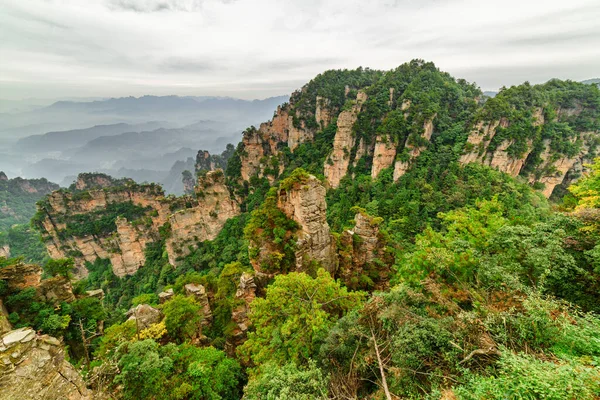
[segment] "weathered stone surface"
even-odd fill
[[[385,135],[378,135],[376,141],[373,158],[373,163],[371,173],[372,178],[376,179],[381,171],[389,167],[393,164],[396,154],[396,145],[389,136]]]
[[[149,305],[145,304],[140,304],[135,307],[130,309],[126,314],[129,320],[137,320],[137,325],[140,330],[146,329],[162,320],[163,316],[161,311]]]
[[[8,312],[1,298],[0,300],[0,335],[2,335],[12,330],[12,326],[9,320],[8,319]]]
[[[256,296],[257,286],[252,275],[248,273],[243,273],[240,278],[235,297],[237,301],[232,313],[232,320],[236,325],[226,345],[226,349],[229,354],[235,354],[235,348],[240,345],[245,341],[249,327],[251,326],[251,322],[248,316],[250,309],[250,305]]]
[[[160,304],[162,304],[169,300],[174,296],[174,292],[172,288],[158,294]]]
[[[337,129],[333,145],[333,149],[324,164],[324,174],[329,185],[334,188],[338,187],[341,179],[346,175],[350,161],[350,155],[355,143],[355,138],[352,129],[357,119],[363,103],[367,100],[367,94],[361,91],[357,95],[357,99],[349,110],[342,111],[339,115],[337,121]]]
[[[82,378],[69,362],[65,360],[64,351],[59,341],[52,337],[36,335],[32,329],[22,328],[2,335],[2,345],[0,351],[0,357],[3,361],[0,365],[0,392],[2,400],[56,400],[60,399],[75,400],[93,400],[93,395],[86,387]]]
[[[187,255],[198,242],[214,239],[228,218],[239,214],[239,205],[232,198],[226,186],[222,170],[214,170],[199,178],[197,192],[198,201],[190,197],[176,198],[165,198],[164,194],[158,186],[133,184],[104,190],[93,189],[87,192],[73,194],[69,192],[59,191],[52,193],[48,198],[49,207],[39,209],[47,216],[42,220],[44,241],[49,254],[53,258],[73,257],[76,265],[76,276],[80,278],[87,276],[86,262],[94,263],[97,258],[109,259],[114,273],[120,277],[133,274],[146,263],[145,250],[148,244],[160,240],[160,230],[169,221],[171,232],[166,243],[169,260],[175,267],[178,257]],[[118,216],[115,221],[116,231],[101,236],[67,237],[59,233],[67,227],[64,223],[56,222],[75,215],[90,213],[104,209],[109,203],[123,203],[129,201],[148,210],[144,217],[136,221],[130,221]]]
[[[330,100],[321,96],[316,96],[316,103],[315,118],[321,129],[325,129],[331,122],[333,118],[333,111],[331,108],[331,104]]]
[[[0,279],[6,281],[10,289],[16,289],[20,290],[31,287],[39,287],[41,281],[42,269],[40,266],[33,264],[27,264],[20,262],[12,265],[6,266],[0,269]]]
[[[75,300],[75,297],[72,291],[72,286],[70,280],[62,276],[58,276],[53,278],[42,280],[37,290],[37,294],[41,300],[58,304],[62,302],[71,302]]]
[[[304,270],[311,261],[317,261],[330,272],[334,272],[337,266],[337,260],[335,254],[335,245],[331,237],[329,226],[326,220],[326,203],[325,198],[326,190],[322,183],[314,176],[310,176],[305,180],[295,183],[293,187],[288,190],[280,189],[278,196],[278,208],[284,212],[287,217],[297,222],[301,228],[296,233],[298,238],[296,256],[296,270]]]
[[[340,260],[337,276],[345,282],[348,287],[354,288],[358,288],[362,281],[361,276],[366,275],[375,282],[372,283],[377,287],[388,281],[389,271],[389,262],[385,263],[374,264],[374,261],[379,258],[382,262],[384,258],[383,249],[385,244],[380,235],[378,226],[381,220],[370,216],[363,212],[358,212],[355,217],[355,225],[353,229],[343,232],[340,239],[341,245],[339,256]],[[376,270],[376,274],[371,272]]]
[[[10,246],[7,244],[3,245],[0,245],[0,257],[10,258]]]
[[[225,182],[225,178],[222,170],[209,171],[205,176],[199,178],[197,189],[197,195],[199,201],[197,206],[176,212],[170,216],[169,220],[171,227],[171,235],[166,242],[166,247],[170,263],[175,266],[178,262],[177,258],[187,256],[190,252],[190,246],[195,247],[197,242],[214,239],[218,234],[227,220],[239,214],[240,210],[239,205],[231,196]]]
[[[87,296],[96,298],[100,300],[104,299],[105,294],[103,289],[95,289],[97,290],[92,290],[86,291]]]
[[[202,323],[203,326],[209,325],[212,320],[212,314],[208,297],[206,290],[204,286],[199,284],[188,284],[184,286],[187,295],[195,298],[202,308],[202,312],[203,316]]]

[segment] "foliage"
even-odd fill
[[[188,297],[181,295],[177,295],[160,307],[165,315],[165,324],[170,337],[179,342],[190,340],[198,335],[202,318],[202,309],[192,297]]]
[[[273,400],[277,399],[286,400],[310,400],[317,399],[324,400],[328,398],[327,387],[328,385],[327,378],[317,366],[315,362],[310,360],[307,367],[299,367],[293,363],[288,363],[282,366],[271,364],[264,365],[262,369],[263,373],[257,378],[251,380],[246,387],[244,391],[244,398],[251,400]]]
[[[265,298],[257,298],[251,303],[250,319],[255,330],[249,333],[248,339],[239,350],[244,359],[250,360],[257,366],[270,361],[280,365],[292,361],[299,364],[306,364],[310,358],[315,356],[328,331],[339,317],[358,305],[364,296],[362,292],[349,292],[331,277],[326,271],[320,269],[315,279],[304,273],[293,272],[286,275],[278,275],[267,289]]]

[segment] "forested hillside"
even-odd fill
[[[39,233],[29,228],[29,222],[36,211],[36,202],[46,195],[59,188],[59,186],[44,179],[30,179],[14,178],[10,179],[0,170],[0,256],[24,256],[28,261],[42,262],[45,258],[45,250],[39,239]]]
[[[92,397],[123,399],[530,399],[596,399],[600,397],[600,159],[595,160],[600,128],[600,90],[594,85],[554,80],[542,85],[525,84],[503,89],[493,98],[484,97],[477,86],[438,70],[432,63],[415,60],[388,72],[366,69],[327,71],[310,81],[275,111],[272,121],[245,130],[241,142],[217,158],[201,151],[196,166],[195,188],[183,197],[165,196],[160,187],[116,180],[102,175],[81,175],[73,188],[52,193],[40,202],[33,222],[53,259],[42,268],[15,260],[0,259],[0,293],[12,328],[25,327],[64,339],[71,362],[82,370]]]

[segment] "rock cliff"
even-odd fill
[[[473,162],[484,164],[515,177],[521,175],[534,186],[539,186],[546,197],[550,197],[556,187],[565,183],[565,176],[578,174],[584,165],[595,157],[594,144],[599,129],[597,111],[590,102],[585,105],[581,101],[572,99],[568,106],[558,105],[550,99],[543,101],[538,99],[538,104],[533,106],[525,106],[521,104],[498,113],[496,102],[504,101],[509,103],[513,100],[515,88],[500,92],[499,99],[489,100],[478,113],[480,118],[474,125],[469,134],[460,163],[465,164]]]
[[[74,400],[90,400],[94,398],[90,390],[88,390],[81,376],[65,358],[64,350],[60,342],[55,338],[45,335],[37,335],[32,329],[22,328],[3,334],[0,344],[0,357],[3,361],[0,365],[0,392],[3,400],[55,400],[59,399]]]
[[[297,238],[295,258],[297,271],[302,271],[307,269],[311,262],[315,261],[332,273],[336,271],[337,263],[335,251],[335,244],[332,239],[326,217],[326,211],[327,207],[325,199],[326,190],[322,183],[315,177],[311,175],[293,183],[290,187],[281,187],[278,193],[278,199],[277,206],[287,217],[298,223],[300,229],[296,232]]]
[[[93,179],[93,188],[89,190],[59,191],[54,192],[38,205],[38,212],[33,222],[41,232],[48,252],[52,258],[74,257],[77,269],[76,276],[83,277],[87,274],[85,262],[93,263],[97,258],[109,259],[116,276],[131,275],[145,264],[145,249],[147,244],[161,240],[161,234],[167,236],[166,247],[170,261],[175,267],[178,258],[189,253],[198,242],[214,239],[227,219],[239,214],[239,205],[231,198],[221,170],[207,172],[199,178],[196,193],[196,199],[166,197],[158,185],[138,185],[130,181],[98,189],[99,184],[109,183],[106,179]],[[79,180],[81,187],[89,187],[90,176]]]
[[[350,156],[355,144],[355,135],[353,131],[353,127],[361,110],[363,103],[367,100],[367,96],[365,92],[359,92],[356,99],[349,109],[342,111],[339,115],[337,121],[337,128],[333,144],[333,149],[325,162],[324,169],[324,174],[329,185],[333,188],[338,188],[341,179],[347,174],[348,168],[350,164]]]
[[[231,196],[225,181],[223,170],[208,171],[204,176],[199,177],[196,189],[197,204],[193,207],[183,209],[174,213],[169,216],[169,222],[171,230],[170,236],[166,241],[166,248],[169,256],[169,260],[172,265],[177,265],[178,258],[188,255],[190,251],[190,246],[194,247],[197,242],[214,239],[220,231],[227,220],[239,214],[240,210],[239,204]]]

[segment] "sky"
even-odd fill
[[[291,93],[322,71],[329,69],[364,67],[390,69],[416,58],[432,61],[442,70],[476,83],[485,91],[525,82],[542,83],[554,77],[576,80],[600,77],[600,0],[392,0],[380,1],[360,0],[0,0],[0,97],[5,99],[163,95],[214,95],[254,99]]]

